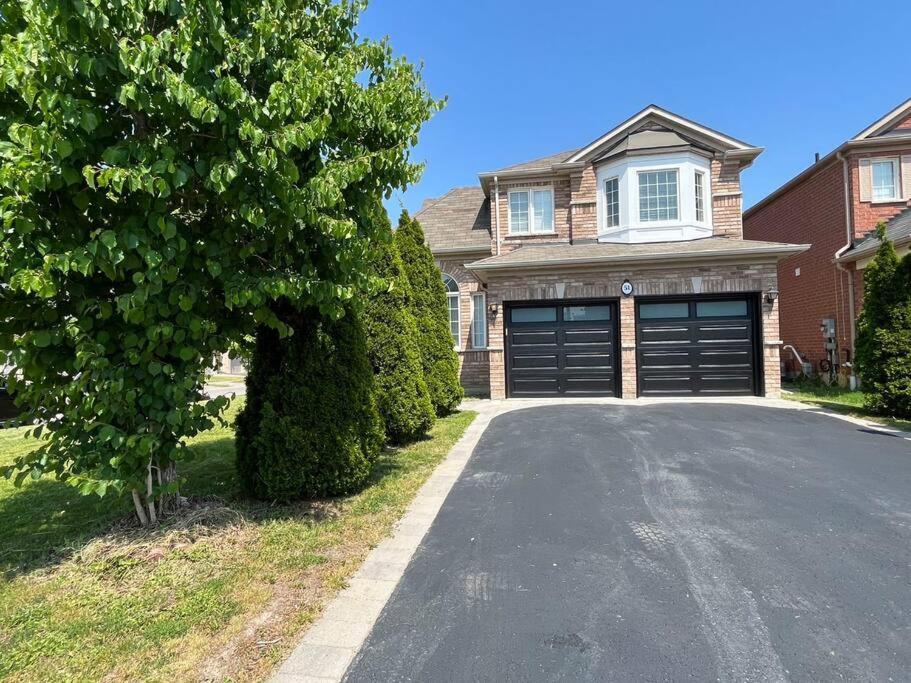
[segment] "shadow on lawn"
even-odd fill
[[[182,481],[182,494],[189,498],[191,506],[179,516],[168,520],[160,527],[151,531],[142,529],[132,516],[132,503],[128,497],[105,499],[80,495],[75,488],[50,478],[32,481],[0,499],[0,575],[6,580],[40,569],[51,569],[80,553],[93,541],[105,537],[116,543],[150,543],[188,525],[200,525],[208,533],[241,521],[257,524],[273,520],[311,518],[315,523],[335,515],[344,498],[312,500],[283,504],[245,499],[241,495],[235,469],[233,437],[227,437],[193,445],[193,458],[179,465],[178,471]],[[379,457],[364,488],[373,486],[402,468],[397,449],[387,448]]]

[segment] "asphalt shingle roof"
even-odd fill
[[[453,189],[438,199],[425,201],[421,209],[415,214],[415,218],[420,222],[431,250],[473,247],[491,249],[490,220],[490,202],[480,187],[464,187]]]
[[[553,164],[564,162],[577,152],[579,148],[570,150],[528,161],[498,169],[493,173],[501,173],[517,171],[549,170]]]
[[[507,253],[473,262],[468,267],[482,270],[552,263],[559,265],[572,265],[574,261],[584,263],[595,259],[608,261],[639,260],[696,257],[701,255],[736,256],[740,253],[758,253],[767,252],[771,254],[795,253],[806,249],[808,245],[799,245],[749,240],[737,240],[720,237],[714,237],[695,240],[649,243],[590,243],[580,244],[558,243],[526,245]]]
[[[886,231],[886,236],[888,240],[894,243],[907,241],[911,236],[911,206],[897,215],[887,222]],[[856,244],[842,256],[842,260],[854,260],[850,257],[859,254],[876,251],[879,247],[881,241],[873,233],[864,240]]]

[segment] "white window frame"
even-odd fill
[[[694,217],[696,222],[701,223],[705,223],[705,173],[698,170],[694,172]]]
[[[902,192],[901,185],[901,167],[899,157],[881,157],[870,159],[870,193],[872,203],[887,203],[901,201]],[[876,197],[875,175],[874,168],[877,164],[891,164],[893,176],[893,194],[888,197]]]
[[[507,192],[507,217],[508,235],[513,236],[544,235],[556,234],[555,221],[556,223],[555,206],[555,193],[552,185],[541,185],[537,186],[518,187],[511,189]],[[540,192],[547,191],[550,193],[551,205],[551,224],[550,229],[544,230],[534,230],[534,192]],[[518,193],[526,193],[528,197],[528,230],[523,232],[517,232],[513,228],[512,205],[511,196]]]
[[[605,179],[604,184],[605,227],[609,230],[620,227],[621,223],[621,200],[620,177],[617,175]],[[616,218],[614,223],[611,222],[611,204],[609,198],[608,184],[616,182]]]
[[[472,294],[472,348],[480,350],[487,348],[488,338],[486,307],[486,293],[482,292],[476,292]]]
[[[442,278],[447,290],[447,311],[449,320],[450,332],[452,336],[452,325],[454,321],[458,332],[454,337],[454,343],[453,348],[457,351],[461,349],[461,318],[460,291],[458,281],[452,276],[446,273],[442,273]],[[455,291],[452,291],[449,286],[450,282],[456,287]],[[452,312],[455,309],[456,314],[455,322],[452,318]],[[455,299],[455,308],[452,307],[452,300]]]
[[[635,207],[638,217],[639,224],[651,224],[675,222],[681,222],[684,208],[681,205],[681,177],[680,168],[676,166],[669,166],[664,168],[641,170],[636,171],[636,186],[637,202]],[[676,177],[675,188],[676,186],[675,205],[676,216],[672,217],[651,219],[647,218],[643,219],[641,214],[642,212],[641,204],[642,198],[641,187],[641,179],[643,175],[657,174],[660,173],[674,173]],[[660,208],[655,210],[660,212]],[[651,211],[651,209],[646,209],[646,211]]]

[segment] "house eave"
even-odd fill
[[[811,245],[807,244],[794,245],[767,247],[757,247],[733,251],[729,250],[716,250],[688,253],[671,252],[665,253],[630,255],[606,255],[593,257],[556,259],[545,261],[516,261],[500,264],[468,263],[465,267],[486,281],[486,275],[503,272],[526,271],[550,271],[557,269],[604,267],[616,269],[633,265],[637,267],[653,264],[665,264],[685,261],[687,266],[697,265],[701,263],[707,264],[780,261],[791,256],[808,250]]]
[[[849,263],[856,262],[875,255],[882,243],[877,240],[869,245],[860,249],[852,249],[840,255],[836,256],[835,261],[842,263]],[[911,245],[911,235],[895,238],[892,242],[894,247],[902,247],[907,245]]]
[[[444,256],[470,254],[490,254],[492,250],[490,245],[479,245],[477,246],[451,247],[437,248],[431,247],[431,253],[435,256]]]

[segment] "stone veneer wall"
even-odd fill
[[[777,265],[773,262],[746,265],[717,265],[680,268],[648,268],[607,271],[599,270],[549,274],[537,273],[515,273],[490,277],[488,284],[488,304],[497,304],[497,316],[488,315],[490,391],[492,398],[506,398],[504,343],[504,302],[591,298],[620,298],[620,346],[622,369],[622,398],[636,398],[636,356],[634,303],[637,296],[657,296],[661,295],[764,292],[777,286]],[[765,396],[778,397],[780,393],[779,334],[778,304],[769,305],[762,300],[762,344]],[[634,296],[626,298],[620,297],[620,285],[628,278],[635,286]]]

